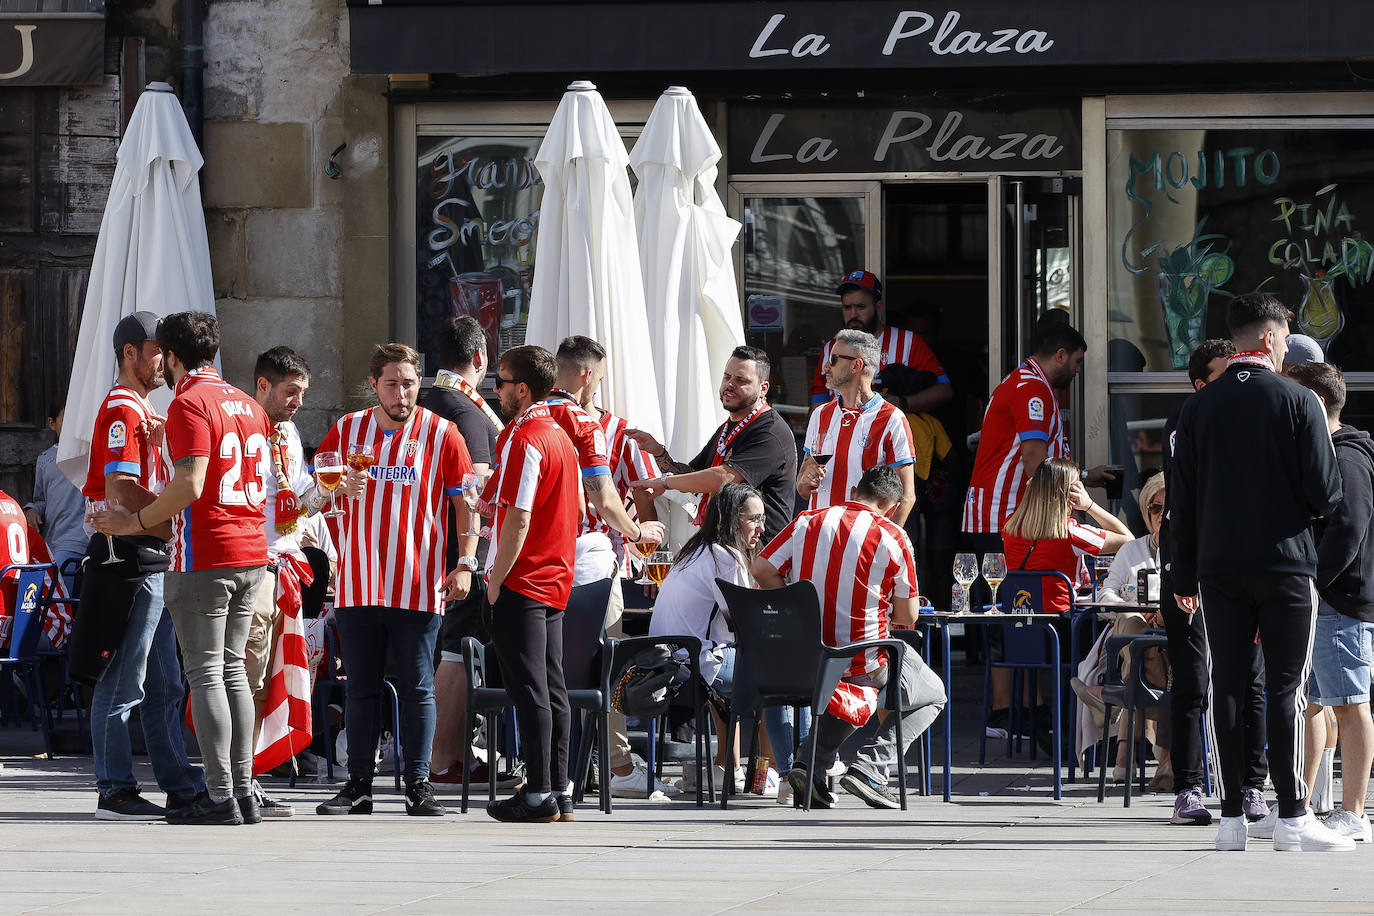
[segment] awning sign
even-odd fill
[[[105,20],[104,15],[63,13],[0,14],[0,86],[49,86],[97,84],[103,81]]]

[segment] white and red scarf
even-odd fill
[[[1271,371],[1276,371],[1275,364],[1267,351],[1257,350],[1242,350],[1228,358],[1228,367],[1241,363],[1256,365],[1266,368]]]
[[[765,399],[761,398],[751,412],[731,428],[728,422],[722,425],[712,457],[710,468],[721,466],[731,453],[731,445],[746,428],[770,408]],[[709,495],[704,495],[700,502],[693,523],[698,527],[703,524],[710,500]]]

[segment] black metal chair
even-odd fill
[[[596,728],[583,728],[580,745],[586,745],[585,754],[590,755],[589,739],[599,738],[601,810],[610,813],[609,759],[610,653],[606,651],[605,617],[612,581],[608,578],[573,588],[564,617],[564,674],[570,706],[595,716]],[[489,748],[489,797],[495,799],[497,766],[496,743],[496,714],[503,713],[511,704],[504,687],[490,686],[487,675],[486,650],[475,638],[463,639],[462,651],[467,682],[467,696],[464,732],[467,749],[466,759],[471,759],[471,739],[477,714],[486,720]],[[470,769],[464,766],[461,812],[467,813],[470,793]],[[582,760],[583,750],[580,746],[574,760]]]
[[[728,741],[737,723],[747,715],[755,725],[760,712],[769,706],[811,706],[814,730],[853,655],[870,648],[884,648],[894,652],[895,672],[899,675],[907,644],[899,639],[866,640],[839,647],[826,647],[821,638],[821,607],[814,585],[807,580],[775,589],[747,589],[717,578],[716,582],[730,610],[737,641],[734,683],[724,741]],[[896,676],[883,691],[883,707],[900,715],[901,705],[900,676]],[[758,741],[756,727],[751,733],[747,785],[751,784]],[[906,808],[906,768],[903,754],[899,758],[901,805]],[[802,807],[810,809],[810,785],[814,780],[814,740],[808,791]],[[733,780],[727,778],[722,788],[722,809],[726,808]],[[899,747],[902,740],[900,718],[896,727]]]
[[[1109,743],[1113,707],[1128,710],[1126,733],[1127,767],[1124,788],[1123,807],[1130,807],[1136,764],[1135,732],[1137,721],[1143,725],[1146,709],[1169,707],[1173,699],[1168,689],[1151,686],[1145,678],[1144,653],[1153,647],[1167,652],[1167,638],[1163,635],[1148,633],[1108,637],[1103,647],[1107,676],[1102,692],[1102,699],[1105,706],[1103,731],[1098,753],[1100,761],[1097,801],[1101,804],[1105,799]],[[1129,651],[1130,675],[1123,681],[1120,673],[1119,654],[1124,647]],[[1143,789],[1144,759],[1139,762]],[[1143,742],[1140,749],[1143,757]]]

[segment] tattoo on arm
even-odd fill
[[[193,467],[197,459],[197,456],[185,456],[173,462],[175,467],[185,468],[189,469]]]
[[[660,457],[656,459],[657,464],[662,472],[676,474],[690,473],[692,469],[690,465],[674,460],[665,449]]]

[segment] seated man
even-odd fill
[[[754,577],[763,588],[781,587],[787,580],[809,579],[817,585],[822,607],[822,637],[829,646],[889,636],[889,621],[908,626],[914,622],[918,595],[912,546],[904,531],[886,516],[902,501],[903,487],[896,470],[880,465],[865,472],[854,489],[850,501],[802,513],[765,547],[753,567]],[[896,748],[896,720],[880,710],[881,726],[849,765],[840,785],[874,808],[899,808],[898,795],[888,786],[888,769],[930,725],[947,702],[943,685],[915,651],[907,651],[900,677],[904,705],[911,710],[903,717],[903,748]],[[809,759],[809,742],[815,740],[817,773],[823,775],[835,761],[838,750],[857,728],[827,713],[806,739],[787,778],[796,793],[805,793],[808,773],[801,761]],[[843,680],[861,686],[883,689],[891,675],[887,651],[875,650],[856,656]],[[814,780],[813,805],[828,809],[835,802],[822,777]]]

